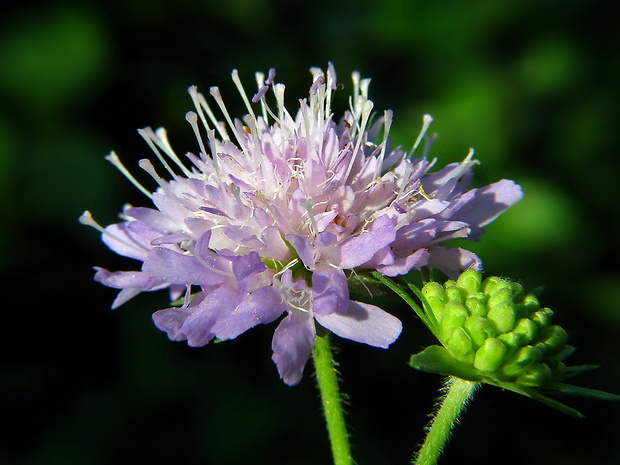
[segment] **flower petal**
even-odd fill
[[[143,265],[143,271],[150,276],[157,278],[169,283],[178,284],[211,285],[222,283],[226,277],[215,271],[215,268],[208,268],[194,257],[189,255],[184,255],[169,249],[156,247],[149,254]]]
[[[251,275],[259,273],[267,269],[267,267],[261,262],[259,254],[255,252],[251,252],[249,255],[235,256],[232,259],[232,270],[236,279],[240,281]]]
[[[451,216],[451,220],[459,220],[467,222],[474,228],[480,228],[488,224],[498,217],[503,212],[522,198],[523,194],[519,185],[510,180],[505,179],[481,188],[475,190],[475,196],[460,208],[455,214]]]
[[[343,312],[347,310],[349,299],[349,294],[347,281],[345,273],[341,270],[337,269],[332,269],[325,271],[317,271],[312,274],[313,313],[317,314],[326,315],[335,312]]]
[[[157,327],[167,332],[169,337],[173,340],[187,340],[188,345],[196,347],[204,346],[216,336],[213,329],[217,322],[228,317],[243,300],[245,294],[225,286],[221,286],[205,296],[197,305],[184,308],[171,308],[158,311],[152,316]]]
[[[300,312],[294,312],[285,317],[276,330],[272,342],[272,346],[273,354],[272,359],[276,364],[280,376],[286,384],[291,385],[298,384],[302,377],[304,368],[311,354],[316,336],[316,332],[314,322],[308,313]]]
[[[280,316],[285,310],[281,297],[271,286],[261,288],[245,297],[241,303],[231,312],[225,315],[216,322],[212,327],[212,331],[218,339],[233,339],[249,329],[259,324],[270,323]]]
[[[419,249],[410,255],[403,257],[395,258],[394,263],[384,266],[377,266],[376,270],[382,274],[391,277],[408,273],[412,269],[419,269],[422,267],[427,265],[430,255],[427,249]]]
[[[377,347],[386,348],[397,339],[402,330],[402,324],[399,319],[377,307],[372,305],[354,301],[350,301],[349,307],[346,313],[334,313],[327,315],[315,315],[316,320],[323,326],[341,337],[355,341],[365,343]]]
[[[475,254],[465,249],[459,248],[435,247],[429,248],[430,255],[427,266],[432,268],[436,268],[445,273],[451,279],[456,279],[461,272],[466,269],[470,269],[481,270],[481,259]]]
[[[342,244],[341,255],[342,258],[339,266],[344,269],[351,269],[361,265],[372,259],[377,251],[393,242],[396,236],[395,224],[396,220],[385,215],[383,215],[372,222],[368,230],[359,235],[348,240]]]
[[[187,339],[187,335],[183,332],[182,327],[186,320],[192,313],[193,309],[189,308],[174,308],[174,307],[157,311],[152,316],[154,322],[157,328],[166,332],[169,338],[174,341],[181,341]]]

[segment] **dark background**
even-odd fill
[[[482,256],[488,272],[521,280],[527,287],[547,286],[542,302],[552,308],[578,350],[570,359],[574,364],[599,363],[601,367],[574,380],[588,386],[619,393],[620,275],[618,271],[618,149],[620,54],[616,9],[602,1],[452,1],[382,0],[293,2],[154,0],[64,2],[60,0],[14,5],[0,19],[0,248],[3,294],[0,369],[0,463],[13,465],[98,464],[327,464],[331,460],[310,368],[299,387],[281,384],[269,356],[273,325],[256,328],[234,341],[195,350],[169,340],[151,324],[150,313],[166,305],[164,293],[142,295],[115,312],[108,311],[115,292],[92,282],[92,265],[128,270],[134,265],[108,251],[95,232],[78,224],[77,217],[87,208],[104,224],[113,223],[124,202],[147,206],[149,202],[102,158],[113,148],[137,175],[136,161],[151,154],[134,129],[165,125],[179,154],[197,149],[183,114],[192,108],[186,87],[219,85],[233,114],[244,111],[228,74],[237,67],[248,89],[253,86],[253,71],[276,67],[291,104],[306,94],[311,78],[306,69],[333,61],[345,91],[338,94],[344,107],[352,70],[373,78],[370,93],[377,110],[394,109],[393,137],[396,143],[411,146],[424,113],[432,113],[440,137],[432,152],[443,164],[462,159],[472,146],[482,164],[476,168],[478,186],[506,177],[523,185],[526,198],[490,227],[482,242],[471,246]],[[564,398],[588,417],[578,421],[515,394],[484,386],[464,416],[441,464],[620,464],[620,405],[601,401]],[[393,311],[405,322],[405,332],[388,352],[338,339],[338,360],[350,402],[348,409],[355,455],[360,465],[405,464],[421,436],[441,378],[408,369],[406,359],[433,340],[411,314],[395,302]]]

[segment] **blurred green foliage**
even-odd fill
[[[620,40],[616,30],[617,7],[607,1],[496,1],[345,0],[295,4],[283,1],[91,0],[86,2],[36,1],[10,6],[0,21],[0,203],[5,219],[0,233],[2,274],[5,292],[1,398],[2,417],[7,429],[0,440],[1,464],[245,463],[312,464],[330,460],[310,372],[300,387],[288,388],[279,383],[269,352],[270,325],[232,342],[197,350],[169,341],[150,324],[150,312],[165,305],[165,296],[141,296],[119,313],[107,313],[114,292],[92,283],[91,265],[125,270],[133,265],[107,252],[95,233],[76,224],[81,211],[89,208],[102,223],[113,222],[124,201],[146,206],[146,201],[102,157],[114,148],[138,177],[137,160],[150,154],[134,130],[140,127],[165,125],[179,152],[195,150],[193,137],[182,116],[191,106],[186,87],[220,85],[225,96],[236,96],[228,72],[237,67],[249,88],[253,71],[276,67],[292,105],[306,93],[311,78],[306,69],[333,61],[343,84],[341,107],[346,105],[349,72],[357,70],[374,79],[370,91],[377,110],[394,109],[394,143],[409,147],[419,131],[422,113],[432,113],[438,138],[431,153],[442,164],[462,160],[471,146],[476,149],[478,186],[503,178],[515,179],[524,189],[525,199],[491,226],[481,242],[473,245],[489,272],[522,280],[527,287],[547,286],[543,299],[579,347],[575,361],[603,364],[584,384],[613,392],[620,383],[616,343],[620,326],[618,254],[619,209],[616,194],[619,167],[615,137],[619,122]],[[511,463],[548,464],[614,463],[618,460],[618,407],[591,403],[576,406],[593,419],[577,423],[524,401],[483,390],[464,419],[442,463],[495,463],[498,452],[518,445]],[[405,464],[430,411],[438,379],[406,369],[405,360],[429,341],[412,315],[394,310],[411,327],[387,353],[342,341],[338,358],[351,402],[350,417],[360,464]],[[241,101],[226,98],[236,115],[243,110]]]

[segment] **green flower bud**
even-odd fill
[[[549,308],[544,308],[534,312],[531,318],[534,321],[542,328],[546,328],[546,327],[550,326],[551,320],[553,313]]]
[[[459,327],[454,330],[451,337],[447,343],[446,347],[452,356],[458,360],[473,364],[475,353],[473,343],[471,338],[463,328]]]
[[[506,346],[498,339],[494,338],[490,338],[485,341],[483,346],[479,348],[475,355],[474,366],[478,370],[486,372],[492,372],[498,369],[504,361],[507,350]]]
[[[532,294],[529,294],[525,296],[523,300],[523,304],[525,308],[528,315],[537,310],[541,307],[538,300],[536,296]]]
[[[512,301],[513,293],[511,286],[504,286],[506,287],[499,288],[496,292],[492,293],[489,297],[487,306],[490,308],[509,301]]]
[[[567,339],[568,337],[566,332],[563,328],[558,325],[554,325],[547,328],[542,332],[541,336],[541,340],[545,345],[547,353],[551,355],[555,355],[561,351],[566,347]]]
[[[479,272],[472,270],[467,270],[461,274],[455,284],[460,288],[464,290],[467,294],[469,296],[480,292],[482,280],[481,275]]]
[[[518,349],[514,355],[508,359],[506,364],[502,368],[502,373],[508,377],[514,377],[526,371],[529,366],[542,362],[543,354],[538,348],[531,346],[526,346]]]
[[[482,281],[479,271],[467,270],[455,281],[447,281],[444,286],[434,282],[427,283],[421,291],[426,318],[421,318],[431,329],[443,346],[433,345],[412,356],[409,365],[420,370],[453,376],[473,382],[492,384],[531,397],[568,414],[580,416],[579,412],[545,396],[551,392],[582,395],[611,400],[620,400],[619,396],[591,389],[568,385],[563,380],[592,367],[587,365],[566,367],[563,361],[574,349],[567,345],[567,333],[561,326],[551,324],[553,313],[549,308],[541,308],[537,296],[533,293],[526,294],[521,285],[498,277],[489,277]]]
[[[517,351],[520,346],[520,340],[519,336],[512,332],[507,333],[503,333],[496,337],[500,340],[507,346],[510,355]]]
[[[486,317],[487,313],[487,296],[481,292],[477,292],[470,295],[466,300],[465,305],[471,315],[474,316]]]
[[[471,337],[477,347],[482,346],[487,338],[496,336],[496,332],[489,320],[485,318],[479,317],[466,319],[464,326],[468,333]]]
[[[549,366],[545,363],[537,363],[530,369],[525,373],[519,376],[517,381],[520,384],[528,386],[535,387],[541,386],[547,384],[552,381],[552,372]]]
[[[505,333],[512,330],[514,327],[516,318],[515,305],[512,301],[505,301],[496,305],[495,305],[488,310],[487,316],[496,326],[500,333]],[[489,301],[490,304],[491,299]]]
[[[492,276],[487,278],[483,281],[481,286],[482,292],[488,295],[492,295],[500,289],[506,287],[507,281],[499,277]]]
[[[467,291],[458,287],[454,281],[449,281],[446,285],[445,290],[448,301],[455,301],[464,304],[467,296]]]
[[[429,282],[422,288],[421,292],[428,306],[425,306],[428,312],[433,314],[436,320],[441,321],[441,317],[443,314],[443,309],[447,298],[443,286],[436,282]]]
[[[464,305],[457,301],[452,300],[445,304],[443,311],[443,315],[441,318],[441,326],[440,324],[441,335],[450,336],[455,328],[463,327],[464,324],[469,315]]]
[[[498,277],[490,277],[482,280],[479,271],[467,270],[455,281],[449,281],[443,286],[435,282],[427,283],[421,291],[426,301],[425,308],[428,314],[432,312],[437,322],[436,334],[453,359],[459,362],[469,364],[473,373],[478,372],[480,377],[491,383],[514,383],[527,387],[538,387],[562,378],[565,368],[562,361],[567,351],[567,334],[560,326],[550,324],[553,313],[549,308],[541,308],[537,297],[533,294],[526,294],[521,285]]]
[[[539,331],[539,327],[534,321],[527,318],[520,318],[517,322],[513,330],[513,333],[517,334],[520,338],[521,345],[529,344],[533,342]]]

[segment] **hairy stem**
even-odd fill
[[[315,368],[317,383],[319,389],[331,447],[334,465],[350,465],[354,464],[351,454],[348,434],[345,423],[341,397],[338,386],[338,380],[336,368],[329,342],[329,335],[317,336],[312,354]]]
[[[448,377],[444,388],[445,394],[439,401],[439,408],[432,419],[423,445],[419,452],[415,454],[412,460],[412,464],[417,465],[435,465],[449,438],[451,430],[457,422],[460,414],[464,409],[468,401],[472,398],[478,383],[468,381],[455,377]]]

